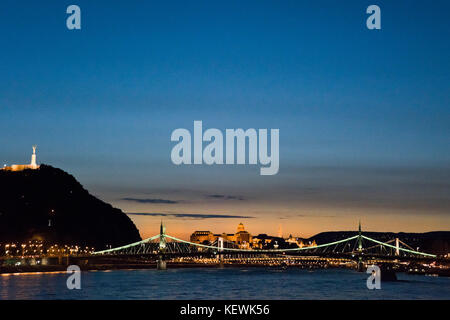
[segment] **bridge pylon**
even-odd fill
[[[157,265],[157,269],[160,270],[164,270],[167,268],[165,259],[164,258],[165,253],[166,249],[166,244],[165,227],[161,221],[160,229],[159,242],[158,256]]]
[[[363,267],[364,267],[363,263],[362,254],[363,247],[362,246],[362,234],[361,225],[361,221],[359,221],[358,232],[358,239],[357,237],[358,245],[358,253],[359,251],[358,259],[358,265],[357,267],[359,272],[363,272]]]
[[[224,266],[224,258],[223,254],[224,248],[224,239],[222,237],[218,237],[218,252],[219,268],[223,268]]]
[[[161,221],[160,229],[159,242],[159,251],[160,253],[164,253],[166,249],[166,240],[165,231],[165,227]]]
[[[361,252],[362,250],[362,236],[361,223],[359,220],[358,236],[358,251]]]

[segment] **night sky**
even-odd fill
[[[275,234],[281,224],[284,235],[309,236],[324,230],[356,230],[359,218],[367,231],[413,231],[450,230],[450,1],[160,1],[3,1],[0,7],[0,161],[5,164],[30,162],[31,145],[38,144],[38,162],[58,167],[74,175],[91,193],[129,213],[144,237],[157,233],[162,218],[169,234],[186,237],[195,230],[234,233],[238,223],[243,222],[249,232]],[[274,176],[259,176],[259,166],[175,166],[170,159],[172,131],[178,128],[193,130],[193,120],[203,120],[203,128],[257,128],[280,128],[280,171]],[[82,30],[66,29],[66,9],[71,3],[81,6]],[[381,30],[367,30],[365,9],[373,3],[381,7]]]

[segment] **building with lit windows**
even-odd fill
[[[312,247],[316,246],[316,242],[298,237],[294,237],[291,235],[287,238],[271,236],[264,234],[260,234],[256,236],[252,236],[248,231],[246,231],[244,226],[241,222],[237,227],[236,233],[232,234],[226,233],[218,234],[214,234],[210,231],[196,231],[190,236],[190,241],[194,243],[205,244],[213,244],[220,236],[225,241],[235,243],[239,248],[246,249],[261,249],[294,248]]]
[[[237,228],[236,233],[232,234],[226,233],[218,234],[214,234],[210,231],[196,231],[190,236],[190,241],[194,243],[205,244],[209,243],[209,244],[214,242],[220,237],[227,241],[232,242],[236,244],[241,248],[250,248],[252,241],[252,235],[246,231],[244,226],[241,222]]]
[[[213,242],[214,242],[217,237],[211,232],[209,231],[195,231],[190,237],[190,242],[202,244],[209,244]]]
[[[291,235],[286,239],[285,239],[287,243],[291,245],[293,244],[298,246],[299,248],[316,246],[316,243],[314,239],[311,243],[311,241],[307,241],[304,239],[298,237],[294,237]]]

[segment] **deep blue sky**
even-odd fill
[[[367,215],[368,225],[379,229],[381,216],[415,214],[424,217],[422,229],[449,228],[450,98],[450,2],[444,1],[163,1],[2,1],[0,8],[0,160],[7,164],[28,162],[32,143],[38,144],[38,161],[59,167],[75,175],[90,191],[128,212],[240,214],[253,217],[252,225],[277,224],[282,212],[300,212],[297,216],[330,216],[347,217],[345,224]],[[192,130],[193,120],[202,120],[205,128],[280,128],[280,174],[270,177],[259,177],[259,167],[175,167],[170,161],[170,133],[181,126]],[[71,4],[80,5],[82,13],[82,31],[68,31],[65,25],[66,7]],[[380,5],[382,15],[382,30],[367,30],[365,9],[371,4]],[[205,193],[241,196],[246,199],[235,204],[211,202]],[[125,198],[181,200],[181,204],[136,203],[119,199]],[[272,209],[261,208],[261,197],[272,200]],[[308,230],[320,230],[315,220],[298,224],[311,224]],[[302,233],[301,226],[294,224],[292,232]],[[136,223],[150,229],[142,217]]]

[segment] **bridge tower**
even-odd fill
[[[362,235],[361,226],[361,222],[359,221],[358,237],[358,251],[362,252]]]
[[[361,225],[361,221],[359,221],[358,234],[358,239],[357,237],[358,245],[358,253],[359,251],[358,260],[358,270],[359,272],[363,272],[363,268],[362,253],[362,236]]]
[[[218,250],[219,252],[223,252],[224,248],[224,239],[222,237],[218,237]]]
[[[222,237],[218,237],[217,242],[218,240],[218,252],[219,264],[219,268],[223,268],[224,266],[224,258],[223,254],[224,248],[224,239]]]
[[[159,252],[165,252],[166,246],[165,228],[161,220],[160,230],[159,243]]]
[[[399,244],[399,238],[396,238],[395,241],[395,246],[396,248],[395,255],[398,256],[400,255]]]
[[[159,242],[159,250],[157,264],[157,269],[160,270],[164,270],[167,268],[166,263],[165,259],[164,261],[164,256],[166,249],[165,227],[161,221],[160,229]]]

